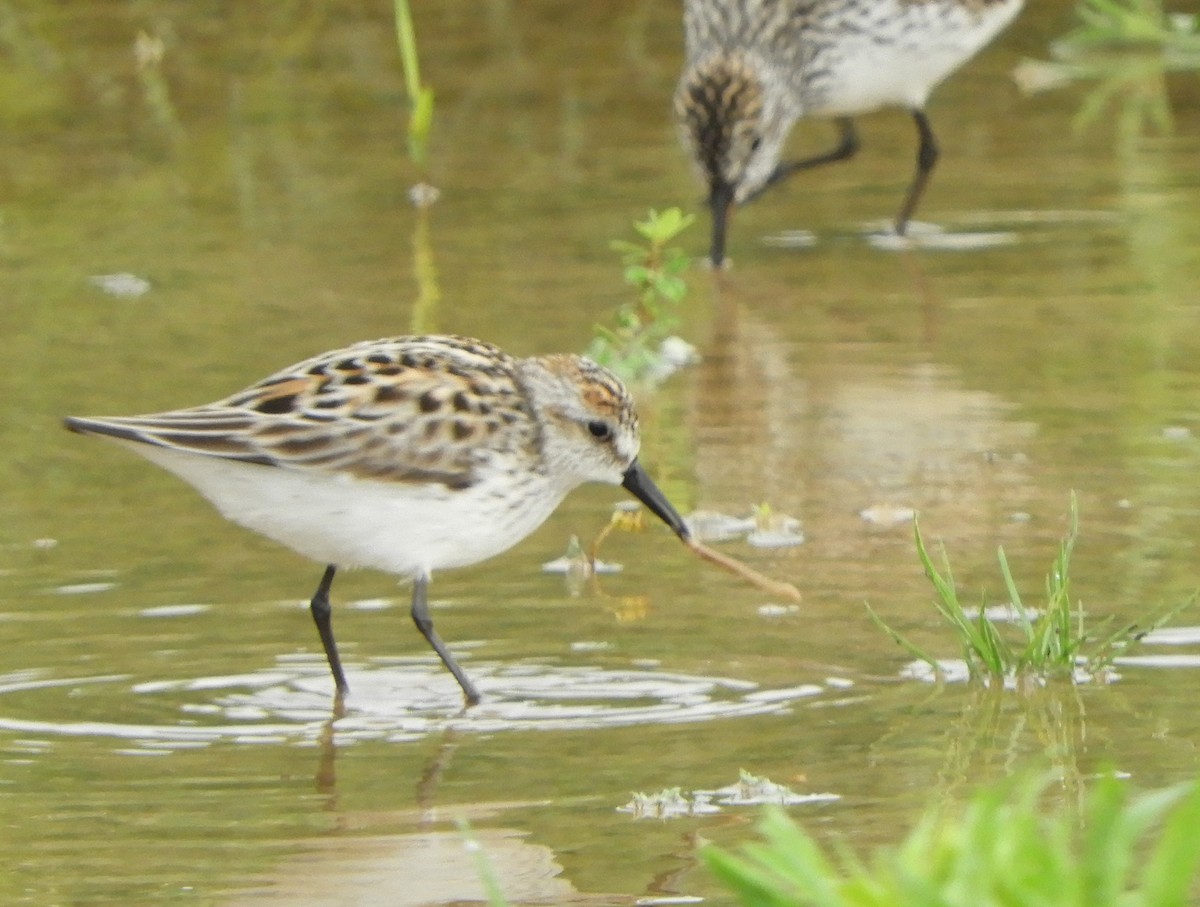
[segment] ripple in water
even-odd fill
[[[683,723],[789,712],[791,703],[842,688],[827,683],[764,690],[752,682],[633,668],[527,665],[472,665],[472,674],[484,696],[482,704],[464,710],[459,688],[438,664],[424,660],[385,659],[355,669],[351,674],[353,688],[342,715],[333,721],[339,744],[370,740],[410,741],[450,729],[467,733],[494,733],[507,730],[575,730],[609,728],[651,723]],[[302,656],[281,660],[274,669],[249,674],[147,682],[133,685],[130,692],[139,697],[164,697],[178,709],[179,719],[158,724],[133,724],[114,720],[62,721],[8,717],[20,710],[22,694],[37,692],[42,703],[47,689],[62,689],[67,697],[80,686],[128,683],[128,675],[52,679],[34,671],[0,677],[0,729],[27,735],[107,737],[136,745],[125,752],[147,754],[224,742],[316,745],[333,719],[332,684],[323,660]],[[111,699],[114,715],[129,705],[121,693]]]

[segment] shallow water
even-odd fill
[[[869,621],[864,602],[939,657],[959,654],[935,616],[912,542],[911,509],[929,539],[944,541],[966,599],[1005,600],[994,551],[1002,543],[1030,603],[1036,601],[1077,493],[1082,531],[1071,580],[1090,617],[1134,622],[1200,587],[1199,411],[1200,82],[1194,73],[1139,74],[1091,124],[1076,125],[1096,82],[1021,96],[1010,73],[1069,26],[1069,3],[1041,4],[937,93],[929,110],[945,152],[918,218],[931,226],[906,250],[877,237],[909,179],[913,139],[908,118],[894,112],[863,119],[860,158],[795,180],[738,213],[730,238],[734,268],[720,279],[694,268],[682,331],[704,358],[643,399],[644,462],[679,506],[746,515],[758,502],[802,520],[805,544],[775,549],[725,542],[722,549],[804,590],[795,610],[692,558],[661,528],[609,538],[603,556],[625,567],[575,594],[540,566],[601,529],[620,490],[581,489],[530,539],[486,565],[437,576],[431,590],[438,627],[487,696],[481,708],[462,714],[457,689],[410,626],[406,590],[378,573],[340,575],[334,605],[353,695],[336,721],[318,641],[303,607],[320,569],[226,523],[190,490],[123,451],[61,430],[63,414],[146,412],[215,399],[284,364],[352,340],[431,328],[480,335],[518,353],[581,349],[627,294],[610,244],[650,207],[698,209],[699,194],[667,114],[681,48],[675,8],[656,4],[447,3],[416,11],[424,73],[438,92],[429,179],[442,193],[423,227],[406,196],[421,174],[404,156],[403,93],[387,4],[47,4],[0,3],[5,59],[0,162],[0,336],[7,338],[0,468],[0,794],[5,802],[0,900],[13,904],[438,904],[482,897],[478,867],[454,823],[466,817],[510,901],[631,903],[639,897],[721,896],[694,857],[698,837],[733,843],[749,836],[755,807],[716,801],[720,811],[650,820],[624,810],[636,794],[677,788],[687,804],[738,781],[740,769],[821,799],[791,807],[816,832],[864,846],[896,839],[926,804],[1023,766],[1056,765],[1070,796],[1091,771],[1112,764],[1146,786],[1192,777],[1196,768],[1197,616],[1120,663],[1112,682],[1017,697],[907,679],[907,656]],[[1172,111],[1170,132],[1137,126],[1137,111],[1158,97]],[[796,148],[822,147],[834,130],[817,122],[798,129]],[[700,256],[706,230],[695,226],[681,241]]]

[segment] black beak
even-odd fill
[[[690,537],[690,531],[683,519],[635,459],[623,476],[622,485],[651,511],[670,527],[681,540],[688,541]]]
[[[727,227],[734,200],[734,187],[722,182],[714,182],[710,193],[709,204],[712,215],[712,236],[710,250],[710,259],[713,267],[719,267],[724,263]]]

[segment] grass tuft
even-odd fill
[[[1026,683],[1060,679],[1077,681],[1103,678],[1110,671],[1114,658],[1150,631],[1160,627],[1191,602],[1156,612],[1146,625],[1111,629],[1111,617],[1090,630],[1086,627],[1083,605],[1073,604],[1070,595],[1071,559],[1078,536],[1078,511],[1076,497],[1072,494],[1069,526],[1045,581],[1044,601],[1035,608],[1027,607],[1018,589],[1002,547],[998,549],[998,561],[1017,632],[1008,631],[981,606],[975,614],[962,605],[945,550],[941,551],[941,569],[934,563],[921,533],[918,520],[913,519],[917,554],[936,594],[933,604],[957,637],[970,680],[988,685],[1020,686]],[[940,676],[943,665],[885,623],[869,605],[869,615],[891,638],[917,658],[923,660]]]
[[[961,809],[931,808],[898,846],[878,849],[867,862],[842,845],[831,854],[779,807],[766,808],[759,829],[765,840],[744,845],[737,854],[710,844],[700,854],[712,872],[747,907],[978,907],[982,905],[1054,905],[1058,907],[1184,907],[1200,866],[1200,784],[1195,782],[1139,794],[1113,774],[1098,778],[1078,811],[1061,805],[1048,811],[1043,805],[1052,782],[1049,777],[1027,776],[978,791]]]

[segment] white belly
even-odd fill
[[[851,116],[891,105],[917,109],[924,106],[932,89],[968,60],[1013,19],[1021,7],[1023,0],[1010,0],[974,10],[969,2],[876,0],[867,24],[858,18],[853,29],[814,35],[812,41],[828,45],[822,61],[825,72],[805,97],[805,115],[830,116]]]
[[[510,548],[542,524],[568,491],[539,477],[522,475],[521,494],[514,494],[512,484],[496,477],[460,491],[433,484],[410,486],[196,456],[146,444],[122,444],[192,484],[229,519],[274,540],[315,561],[345,567],[369,567],[397,575],[414,576],[483,561]]]

